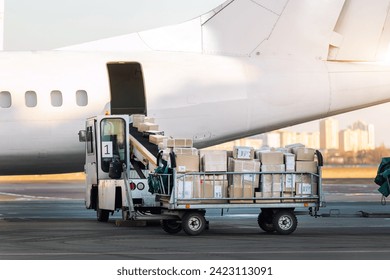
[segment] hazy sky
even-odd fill
[[[5,0],[5,50],[46,50],[112,36],[120,35],[170,24],[179,23],[197,17],[224,2],[223,0],[101,0]],[[340,129],[345,128],[356,120],[360,120],[369,123],[374,124],[376,132],[376,144],[384,143],[390,148],[390,103],[341,115],[336,117],[340,122]],[[318,121],[293,128],[300,131],[311,131],[318,130]]]

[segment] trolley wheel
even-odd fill
[[[198,212],[188,212],[183,216],[182,221],[182,227],[184,231],[187,235],[191,235],[193,236],[198,235],[204,231],[207,223],[203,214]]]
[[[263,211],[259,213],[258,218],[258,224],[261,229],[266,232],[271,233],[275,231],[275,228],[273,224],[273,212],[271,211]]]
[[[179,220],[161,220],[161,226],[164,231],[170,234],[174,234],[178,233],[182,230],[182,226]]]
[[[290,234],[295,231],[296,227],[297,229],[297,224],[298,224],[296,216],[293,211],[280,210],[275,213],[273,219],[273,225],[275,229],[279,234],[286,235]]]

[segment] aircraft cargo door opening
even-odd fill
[[[118,63],[108,63],[107,66],[109,75],[111,95],[111,114],[147,114],[143,75],[140,63],[129,62],[122,62]]]

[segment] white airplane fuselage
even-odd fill
[[[266,56],[259,54],[252,57],[239,57],[160,51],[118,53],[102,52],[79,52],[54,51],[50,52],[0,52],[1,69],[0,74],[0,175],[53,173],[82,171],[84,163],[84,144],[78,141],[78,131],[84,129],[85,118],[111,111],[112,91],[108,64],[138,63],[141,67],[143,88],[146,102],[145,110],[148,116],[154,117],[168,136],[192,138],[196,147],[203,147],[292,125],[389,101],[390,97],[390,66],[378,64],[339,62],[334,62],[290,56]],[[27,104],[25,92],[35,92],[37,104]],[[87,94],[89,102],[79,104],[76,94],[79,90]],[[61,102],[53,101],[52,91],[60,92]]]

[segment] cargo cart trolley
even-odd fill
[[[127,115],[107,115],[88,118],[86,122],[86,129],[79,132],[80,141],[86,142],[86,162],[85,166],[86,180],[86,208],[95,210],[99,221],[107,221],[113,211],[122,211],[122,221],[142,221],[159,220],[164,231],[174,235],[182,230],[189,235],[200,235],[208,226],[205,216],[207,209],[230,209],[234,208],[249,209],[256,208],[260,210],[257,221],[260,228],[267,232],[275,232],[281,234],[291,234],[297,227],[297,214],[307,214],[316,217],[320,207],[325,206],[323,199],[321,173],[322,159],[321,154],[317,153],[318,165],[316,173],[297,172],[201,172],[181,173],[177,171],[173,150],[165,161],[158,157],[153,162],[142,148],[134,137],[130,135],[131,117]]]
[[[163,214],[167,216],[171,215],[170,219],[162,219],[162,229],[171,234],[183,231],[189,235],[197,235],[203,232],[207,227],[205,216],[207,209],[251,209],[255,208],[260,210],[257,221],[260,228],[266,232],[276,232],[280,234],[290,234],[296,230],[298,224],[296,214],[308,214],[317,218],[318,209],[326,205],[322,198],[321,166],[318,166],[318,173],[284,172],[202,172],[179,174],[175,171],[172,175],[150,174],[163,181],[162,177],[166,177],[165,182],[173,181],[171,194],[159,194],[155,197],[161,204]],[[261,179],[267,177],[271,181],[270,192],[255,191],[261,187],[257,178]],[[298,184],[300,193],[296,194],[296,184]],[[227,187],[231,179],[236,183]],[[307,183],[297,183],[303,179]],[[204,196],[212,196],[216,194],[212,199]]]

